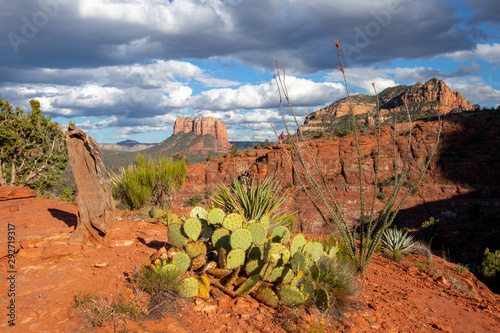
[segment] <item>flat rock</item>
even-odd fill
[[[35,198],[37,194],[38,193],[34,190],[30,189],[26,187],[18,186],[0,186],[0,201],[3,201],[20,199]]]

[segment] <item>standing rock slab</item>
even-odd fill
[[[90,243],[105,243],[107,235],[115,220],[114,211],[114,206],[111,183],[103,162],[102,154],[98,148],[98,144],[91,136],[87,136],[84,132],[76,128],[74,124],[70,123],[66,136],[67,147],[70,164],[75,182],[78,189],[78,194],[76,200],[78,208],[78,223],[76,228],[70,238],[69,243],[73,244]]]

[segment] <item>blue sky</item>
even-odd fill
[[[12,104],[29,111],[29,99],[39,99],[45,113],[65,126],[72,121],[102,143],[132,139],[142,142],[160,142],[172,134],[172,126],[177,116],[214,116],[226,124],[230,141],[275,139],[270,123],[282,130],[277,88],[273,78],[276,57],[287,70],[287,81],[291,99],[300,118],[345,96],[333,40],[339,40],[349,85],[353,93],[371,93],[371,83],[375,81],[378,91],[394,85],[424,82],[434,77],[440,78],[474,104],[496,106],[500,104],[500,0],[358,0],[348,1],[326,0],[73,0],[0,0],[0,94]]]

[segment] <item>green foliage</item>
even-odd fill
[[[500,250],[496,250],[493,254],[488,248],[486,248],[483,254],[483,259],[481,265],[481,274],[485,277],[489,278],[497,276],[497,275],[500,271]]]
[[[397,229],[386,229],[383,234],[381,239],[382,245],[382,253],[388,258],[397,262],[401,261],[405,254],[411,253],[413,249],[413,236],[409,236],[407,233]]]
[[[185,204],[186,207],[191,207],[195,206],[203,200],[203,197],[201,195],[197,194],[190,198]]]
[[[183,186],[186,175],[186,165],[184,160],[178,161],[172,161],[166,158],[161,158],[157,160],[151,159],[147,160],[139,153],[136,157],[135,165],[131,166],[127,169],[122,168],[118,174],[111,173],[111,179],[113,187],[113,193],[116,199],[120,200],[128,207],[132,209],[138,209],[151,202],[154,206],[170,206],[173,198],[177,192]]]
[[[249,185],[236,179],[230,187],[223,185],[219,186],[216,193],[212,196],[212,201],[217,205],[228,212],[242,214],[246,220],[259,220],[267,214],[270,218],[270,230],[280,225],[289,225],[292,214],[286,213],[276,214],[277,210],[284,201],[286,197],[286,192],[279,196],[277,195],[281,189],[280,182],[271,178],[267,178],[262,182],[253,177]]]
[[[63,186],[61,191],[60,200],[64,201],[73,202],[75,201],[75,197],[73,191],[73,189],[69,187]]]
[[[236,145],[236,144],[233,143],[231,146],[230,150],[230,154],[234,157],[238,155],[238,149]]]
[[[52,189],[56,183],[60,181],[67,164],[68,157],[66,150],[65,137],[60,124],[51,121],[50,116],[45,116],[40,108],[40,103],[35,100],[30,100],[32,111],[28,115],[18,107],[14,110],[8,102],[0,98],[0,185],[23,185],[44,193]]]
[[[270,142],[268,139],[266,139],[263,144],[262,147],[265,148],[271,147],[273,144],[271,143]]]

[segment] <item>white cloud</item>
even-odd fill
[[[490,63],[500,63],[500,43],[495,43],[491,44],[477,44],[475,50],[459,51],[451,53],[447,53],[446,56],[452,58],[457,61],[464,61],[474,59],[481,59],[486,61]]]

